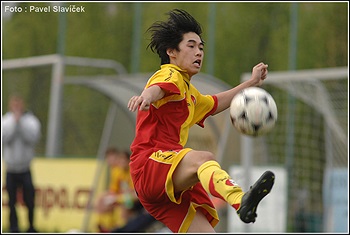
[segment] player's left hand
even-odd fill
[[[262,85],[263,81],[264,80],[266,79],[268,72],[268,65],[262,62],[253,67],[252,76],[252,78],[251,78],[257,85],[258,86]]]

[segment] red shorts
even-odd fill
[[[145,163],[143,170],[137,181],[135,184],[135,189],[141,202],[146,210],[155,218],[163,223],[173,232],[187,232],[197,210],[201,210],[213,227],[217,224],[219,220],[217,212],[208,194],[202,186],[200,182],[187,190],[175,195],[172,177],[175,169],[183,157],[193,149],[187,148],[178,152],[174,151],[169,151],[165,152],[159,151],[152,154]]]

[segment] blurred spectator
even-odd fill
[[[124,226],[131,216],[134,215],[135,211],[140,205],[134,189],[129,170],[129,153],[119,151],[115,148],[111,147],[105,153],[105,159],[109,168],[109,186],[107,191],[101,194],[97,201],[96,209],[99,216],[98,226],[100,231],[110,230],[110,229]]]
[[[129,232],[127,233],[136,232],[143,232],[156,221],[143,207],[136,195],[131,178],[129,170],[129,159],[130,155],[127,151],[121,152],[112,147],[107,150],[105,154],[105,158],[107,163],[110,168],[110,176],[109,191],[102,193],[97,202],[97,210],[100,215],[99,225],[98,223],[99,232],[109,232],[116,233]]]
[[[3,140],[3,155],[6,166],[6,187],[9,199],[9,211],[10,232],[19,232],[18,220],[16,208],[17,198],[17,191],[20,187],[22,190],[23,200],[28,210],[28,219],[29,227],[26,232],[37,232],[34,225],[35,193],[35,189],[33,184],[30,166],[32,160],[34,156],[34,149],[41,135],[41,124],[37,117],[29,111],[25,110],[25,106],[23,98],[18,95],[12,95],[9,101],[8,112],[2,117],[2,126],[3,130],[2,134]]]

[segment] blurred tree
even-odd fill
[[[298,57],[298,69],[319,68],[325,67],[348,66],[348,22],[348,8],[346,3],[305,3],[300,5],[300,29]]]

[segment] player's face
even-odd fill
[[[201,68],[203,60],[204,54],[203,48],[204,48],[203,42],[197,34],[193,32],[183,34],[183,40],[179,44],[179,50],[171,49],[173,50],[168,50],[168,54],[170,58],[170,63],[176,65],[180,68],[187,71],[187,72],[191,77],[199,72]]]

